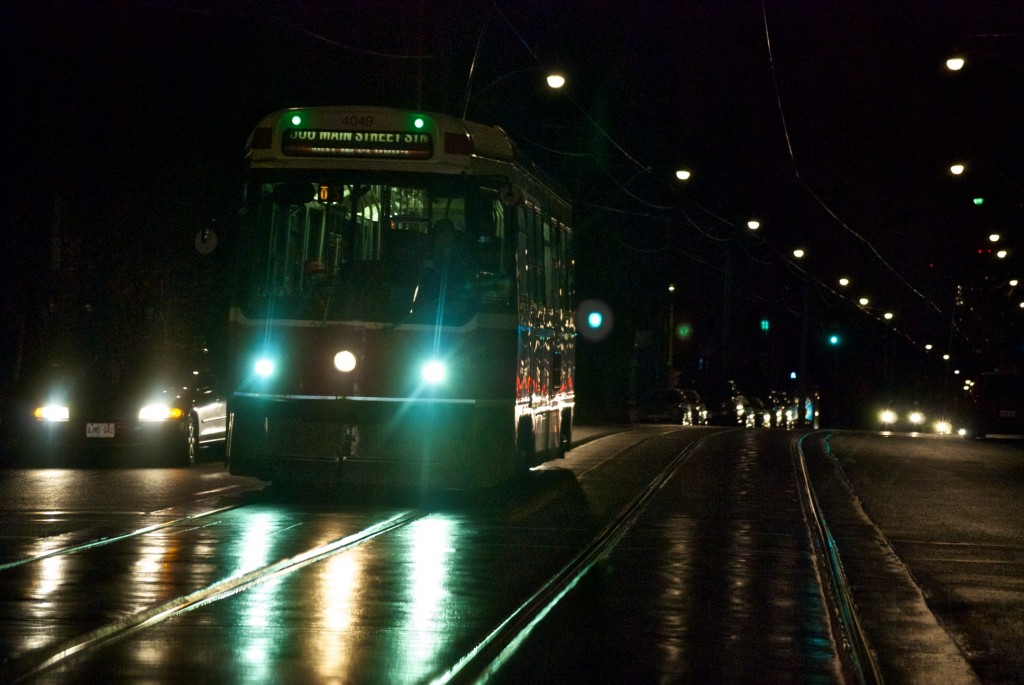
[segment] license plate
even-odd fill
[[[86,423],[86,438],[111,438],[115,437],[115,423]]]

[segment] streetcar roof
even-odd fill
[[[566,194],[557,182],[542,171],[518,149],[509,135],[500,127],[477,123],[443,113],[376,106],[316,106],[287,108],[264,116],[250,135],[246,147],[250,168],[354,169],[359,170],[449,174],[500,175],[514,181],[543,187],[567,205]],[[345,135],[369,137],[369,142],[346,140],[331,147],[306,148],[301,153],[289,154],[282,150],[282,131],[298,130],[332,139]],[[417,134],[429,136],[430,154],[423,153],[424,145],[415,138]],[[386,137],[392,135],[410,135],[413,142],[408,145]]]

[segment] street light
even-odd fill
[[[749,230],[755,231],[759,229],[761,224],[758,220],[750,219],[752,220],[747,221],[747,226]]]
[[[958,176],[964,173],[966,168],[964,164],[960,163],[956,163],[949,167],[950,173]]]
[[[792,251],[793,256],[797,259],[802,259],[806,255],[806,251],[801,248],[797,248]]]
[[[948,70],[953,71],[960,71],[965,65],[965,58],[961,56],[953,56],[946,60],[945,64]]]
[[[689,180],[691,177],[691,171],[684,169],[680,169],[675,172],[676,177],[678,180],[685,181]]]
[[[498,77],[476,92],[472,92],[472,79],[473,73],[471,68],[470,78],[467,84],[465,95],[463,113],[463,119],[468,115],[470,101],[478,99],[498,84],[514,76],[525,73],[542,71],[542,68],[533,66],[515,70],[506,73]],[[550,89],[555,90],[561,89],[566,85],[567,81],[564,75],[559,72],[548,72],[545,76],[545,82]]]
[[[565,77],[560,73],[554,72],[546,76],[546,82],[549,87],[553,89],[560,89],[565,85],[566,81]]]

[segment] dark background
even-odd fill
[[[789,374],[804,369],[804,386],[820,389],[825,424],[858,426],[880,401],[947,404],[964,377],[999,366],[1019,365],[1024,352],[1024,291],[1006,284],[1019,276],[1024,194],[1024,12],[1018,2],[876,2],[704,0],[627,3],[510,1],[180,2],[8,2],[0,10],[8,114],[4,128],[2,393],[12,394],[34,366],[93,337],[100,345],[216,341],[226,316],[232,216],[239,203],[245,138],[262,115],[284,107],[329,104],[392,105],[455,114],[504,127],[531,158],[568,188],[575,208],[579,298],[604,302],[615,324],[600,341],[580,340],[580,407],[604,419],[624,416],[630,399],[668,381],[668,316],[689,332],[673,341],[673,381],[704,387],[731,378],[753,394],[796,387]],[[563,69],[570,84],[557,94],[540,85],[547,67]],[[208,255],[195,250],[196,233],[213,227],[220,244]],[[956,50],[971,60],[963,72],[950,73],[943,63]],[[1000,261],[987,252],[993,230],[1011,255]],[[969,173],[954,179],[947,167],[966,159]],[[683,185],[672,174],[683,165],[695,175]],[[745,227],[751,216],[762,222],[756,234]],[[802,261],[790,256],[797,245],[809,251]]]

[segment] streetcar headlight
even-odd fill
[[[48,404],[39,407],[34,410],[34,415],[38,420],[53,422],[65,422],[69,421],[69,409],[66,405],[52,404]]]
[[[276,366],[274,360],[268,357],[261,357],[254,363],[254,370],[257,375],[263,378],[267,378],[274,374]]]
[[[883,410],[880,414],[880,419],[883,424],[890,425],[895,423],[898,419],[898,415],[894,411],[886,409],[888,410]]]
[[[177,407],[170,406],[165,404],[156,403],[147,405],[141,408],[138,415],[139,421],[150,421],[157,422],[178,419],[183,415],[183,410]]]
[[[337,353],[334,358],[334,367],[343,373],[349,373],[355,369],[357,362],[357,357],[350,351],[344,350]]]
[[[421,370],[422,379],[429,385],[436,385],[442,383],[446,377],[446,368],[444,363],[438,360],[430,360],[424,364]]]

